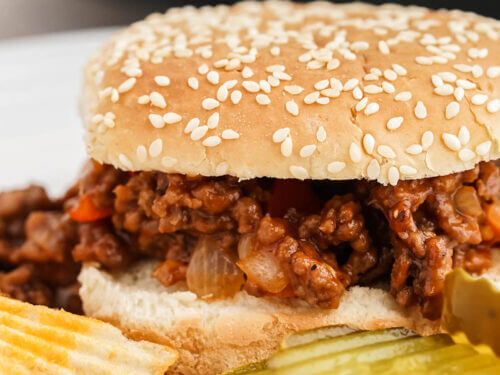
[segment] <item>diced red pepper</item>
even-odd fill
[[[306,213],[318,212],[322,206],[321,202],[316,195],[308,181],[304,181],[289,179],[277,179],[274,183],[272,190],[272,195],[268,204],[268,213],[272,216],[277,217],[281,217],[286,213],[289,208],[293,208],[302,213]]]
[[[79,200],[77,206],[73,209],[68,212],[72,220],[78,222],[92,222],[100,220],[111,216],[112,212],[110,209],[103,208],[96,206],[92,200],[90,195],[83,195]]]

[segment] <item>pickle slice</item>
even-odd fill
[[[251,363],[238,367],[223,373],[222,375],[242,375],[250,373],[255,373],[266,369],[267,367],[267,361],[260,361],[262,362]]]
[[[467,371],[485,368],[496,365],[496,364],[500,364],[500,360],[493,355],[489,354],[478,354],[476,355],[454,360],[433,369],[428,375],[436,375],[461,374]]]
[[[295,362],[284,367],[274,369],[273,374],[286,375],[300,375],[307,374],[309,375],[327,373],[342,373],[352,368],[355,369],[359,363],[370,363],[394,357],[422,351],[431,350],[442,347],[451,345],[453,343],[450,337],[446,335],[437,335],[426,337],[409,337],[383,342],[376,343],[351,350],[347,349],[333,354],[329,353],[320,357],[316,357],[302,362]]]
[[[371,368],[373,374],[397,374],[401,369],[405,369],[405,371],[416,371],[430,369],[434,368],[438,365],[445,363],[445,362],[477,355],[477,352],[469,345],[450,345],[438,349],[414,353],[407,355],[375,362],[373,363]]]
[[[357,330],[348,326],[342,325],[337,326],[331,326],[314,329],[300,332],[292,334],[288,336],[283,340],[281,344],[281,348],[284,349],[297,346],[302,345],[326,338],[331,338],[340,336],[355,332]]]
[[[415,335],[410,331],[403,328],[395,328],[391,329],[376,331],[367,331],[359,333],[353,333],[342,336],[322,339],[314,342],[300,345],[281,350],[272,357],[268,362],[268,368],[278,368],[291,365],[295,363],[306,361],[314,358],[361,347],[368,345],[406,338]]]
[[[481,344],[485,344],[492,348],[497,355],[500,355],[500,335],[497,334],[500,329],[500,292],[491,281],[485,278],[474,278],[462,269],[455,269],[447,275],[445,280],[444,297],[444,304],[442,320],[443,328],[452,334],[459,334],[463,331],[470,342],[476,345]]]

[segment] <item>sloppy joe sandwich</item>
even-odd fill
[[[388,5],[272,2],[242,2],[232,6],[174,8],[163,14],[154,14],[116,34],[87,63],[81,105],[86,130],[85,141],[90,159],[77,185],[64,200],[59,218],[70,221],[72,237],[66,248],[73,262],[83,263],[80,294],[85,314],[112,322],[133,336],[170,344],[178,349],[181,357],[171,373],[186,374],[210,374],[268,357],[288,332],[342,323],[362,330],[404,326],[424,335],[439,331],[444,276],[452,268],[461,267],[477,275],[495,268],[495,245],[500,238],[500,173],[495,161],[500,155],[500,22],[470,13]],[[28,250],[21,251],[17,259],[29,258]]]

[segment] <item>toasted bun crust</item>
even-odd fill
[[[89,265],[85,266],[79,278],[82,285],[80,293],[86,315],[107,321],[119,327],[129,336],[134,339],[146,340],[171,346],[180,352],[180,358],[167,374],[191,375],[200,374],[208,375],[216,374],[233,367],[267,358],[277,349],[283,337],[292,332],[331,325],[344,324],[355,328],[371,330],[399,326],[407,327],[423,335],[439,332],[439,323],[423,319],[417,309],[402,309],[389,294],[381,289],[362,287],[352,287],[343,297],[339,308],[335,310],[322,310],[310,307],[299,301],[285,302],[275,299],[257,298],[240,291],[233,299],[207,302],[198,298],[183,286],[166,288],[150,277],[153,267],[152,263],[144,263],[124,273],[113,275]]]
[[[295,4],[288,2],[247,2],[231,6],[171,8],[166,14],[154,14],[117,34],[92,57],[86,68],[83,101],[83,112],[87,130],[86,143],[91,157],[126,170],[153,170],[213,176],[227,174],[243,178],[267,176],[279,178],[346,179],[364,178],[395,184],[398,180],[443,175],[472,168],[478,161],[499,158],[500,118],[500,22],[469,13],[390,5],[373,6],[360,3],[337,5],[327,3]]]

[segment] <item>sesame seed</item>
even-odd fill
[[[284,65],[271,65],[266,68],[266,71],[270,73],[277,72],[284,72],[286,68],[285,67]]]
[[[218,72],[214,71],[210,71],[206,76],[207,79],[211,84],[216,85],[219,83],[219,76]]]
[[[291,114],[294,116],[298,116],[299,112],[299,108],[297,104],[292,100],[286,103],[286,110]]]
[[[327,97],[330,98],[334,98],[339,97],[341,93],[335,89],[331,88],[327,88],[329,89],[322,90],[321,93],[322,95]],[[321,98],[317,100],[318,103],[320,99],[324,99],[325,98]]]
[[[316,102],[316,100],[320,97],[320,93],[317,91],[315,91],[309,94],[304,97],[304,103],[308,104],[312,104]]]
[[[260,91],[260,87],[258,83],[254,81],[243,81],[242,84],[243,86],[248,92],[255,93],[259,91]]]
[[[460,131],[459,129],[458,137],[462,145],[466,145],[470,140],[470,133],[467,127],[465,126],[461,126]]]
[[[241,60],[237,58],[233,58],[226,64],[225,69],[226,71],[230,71],[236,69],[240,67],[242,60]]]
[[[399,172],[400,170],[401,174],[408,175],[413,175],[417,173],[417,169],[413,167],[406,165],[401,165],[399,168]]]
[[[276,71],[274,71],[272,75],[276,78],[280,80],[290,81],[292,78],[291,76],[284,72]]]
[[[425,119],[427,116],[427,110],[423,102],[422,101],[418,101],[416,107],[415,105],[414,112],[415,116],[419,119]]]
[[[188,80],[188,86],[194,90],[197,90],[199,88],[199,84],[198,79],[194,77],[190,77]]]
[[[183,119],[182,118],[179,114],[172,112],[168,112],[170,113],[166,113],[163,117],[163,120],[168,124],[174,124],[179,122]]]
[[[162,151],[163,145],[162,140],[159,138],[152,142],[149,148],[149,153],[151,157],[156,157],[160,155]]]
[[[203,64],[199,66],[198,71],[199,74],[204,75],[208,73],[209,69],[209,68],[207,64]]]
[[[358,41],[353,43],[352,43],[350,47],[354,52],[362,51],[368,49],[369,47],[369,43],[365,41]]]
[[[117,89],[113,89],[111,90],[111,94],[110,98],[113,103],[114,103],[118,102],[119,98],[119,94]]]
[[[455,67],[454,68],[459,71],[465,73],[471,72],[473,68],[474,67],[464,64],[457,64],[453,66]]]
[[[396,157],[396,155],[392,148],[386,145],[380,145],[379,147],[378,145],[377,151],[380,155],[386,158],[390,158],[391,159]]]
[[[293,144],[292,140],[290,136],[287,136],[281,144],[281,154],[286,157],[289,157],[292,153],[293,148]]]
[[[327,70],[329,71],[337,69],[340,65],[340,60],[336,58],[332,59],[327,63]]]
[[[443,141],[445,144],[450,150],[457,151],[461,148],[461,144],[459,140],[455,135],[447,133],[443,133],[442,137]]]
[[[367,172],[366,172],[369,179],[377,179],[380,174],[381,169],[380,166],[379,162],[375,159],[371,159],[367,167]]]
[[[327,165],[327,169],[329,173],[334,174],[341,172],[345,167],[346,165],[344,162],[340,161],[335,161],[333,162],[332,162]]]
[[[217,93],[217,100],[221,102],[223,102],[226,100],[227,100],[229,93],[227,88],[223,85],[221,85],[218,90]]]
[[[465,149],[460,150],[458,154],[458,155],[460,159],[461,160],[465,162],[472,160],[476,155],[475,155],[474,151],[471,150],[467,148],[463,148]]]
[[[387,123],[386,125],[389,130],[393,130],[397,129],[402,125],[404,118],[400,116],[399,117],[395,117],[390,119]]]
[[[269,83],[265,80],[260,80],[259,83],[260,89],[266,93],[270,93],[271,91],[271,87]]]
[[[380,108],[378,103],[373,103],[375,102],[368,104],[364,111],[365,115],[369,116],[370,115],[374,114],[378,112]]]
[[[344,90],[343,89],[343,85],[341,81],[335,78],[331,78],[330,81],[330,86],[334,89],[340,91]]]
[[[357,100],[361,100],[363,98],[363,94],[362,90],[358,87],[356,87],[353,91],[352,96],[353,94],[353,98]]]
[[[354,89],[359,84],[359,80],[354,78],[350,79],[344,84],[343,89],[345,91],[350,91]]]
[[[316,103],[323,105],[325,105],[329,103],[330,101],[329,97],[321,97],[316,100]]]
[[[360,148],[355,142],[351,143],[349,150],[349,153],[351,161],[355,163],[359,163],[361,161],[362,153]]]
[[[368,103],[368,98],[364,97],[361,101],[359,101],[355,107],[356,111],[360,112],[360,111],[364,110]]]
[[[129,78],[121,84],[118,88],[118,92],[120,93],[124,93],[129,91],[132,89],[136,82],[137,81],[136,78]]]
[[[199,118],[192,118],[187,124],[183,132],[187,134],[190,133],[196,128],[199,126],[200,122]]]
[[[157,92],[153,92],[150,94],[150,98],[151,104],[155,106],[160,108],[164,108],[167,106],[164,96]]]
[[[299,56],[298,61],[304,63],[308,62],[312,60],[312,56],[311,56],[310,52],[307,52]]]
[[[392,81],[396,80],[397,79],[397,75],[396,72],[390,69],[386,69],[384,72],[384,77],[389,80]]]
[[[139,145],[137,148],[136,152],[138,160],[142,163],[146,161],[147,157],[147,153],[146,149],[143,145]]]
[[[254,75],[253,71],[250,67],[246,66],[245,66],[242,71],[242,77],[246,79],[250,78]]]
[[[445,82],[454,82],[457,80],[457,76],[453,73],[449,72],[441,72],[437,74],[439,75],[439,77]]]
[[[293,85],[289,86],[284,86],[284,90],[288,93],[292,95],[297,95],[301,93],[301,92],[305,89],[300,86],[296,85]]]
[[[483,71],[482,67],[478,65],[474,65],[472,71],[473,76],[476,78],[481,77],[483,75]]]
[[[327,136],[326,132],[323,126],[320,126],[317,131],[316,134],[316,138],[318,141],[319,142],[324,142],[326,140],[326,136]]]
[[[410,146],[406,149],[407,154],[416,155],[420,154],[423,150],[422,146],[419,144],[414,144]]]
[[[306,169],[300,166],[291,165],[289,169],[291,174],[296,178],[299,179],[304,180],[309,178],[309,175]]]
[[[241,100],[242,96],[242,92],[238,90],[236,90],[231,93],[231,100],[233,104],[238,104]]]
[[[437,95],[444,96],[448,96],[453,94],[454,92],[454,87],[449,84],[444,84],[440,86],[435,88],[434,91]]]
[[[169,168],[173,166],[177,163],[177,159],[173,157],[167,156],[166,156],[161,159],[161,163],[165,168]]]
[[[363,140],[363,146],[367,154],[372,154],[374,149],[375,144],[375,140],[373,136],[370,134],[368,133],[364,135]]]
[[[330,84],[329,80],[325,79],[327,80],[322,80],[315,83],[314,86],[315,89],[320,91],[326,89],[329,85]]]
[[[302,158],[306,158],[311,156],[314,152],[316,150],[316,146],[314,145],[305,145],[307,146],[303,146],[300,150],[299,153]]]
[[[216,108],[221,104],[215,99],[211,98],[207,98],[202,101],[202,108],[206,110],[211,110]]]
[[[397,168],[393,166],[389,168],[388,175],[388,179],[390,184],[394,186],[397,185],[397,184],[399,180],[399,172]]]
[[[276,130],[273,135],[273,142],[276,143],[280,143],[284,141],[286,137],[290,134],[290,129],[288,128],[282,128],[277,130]]]
[[[377,94],[383,92],[383,91],[382,87],[375,85],[368,85],[363,88],[364,92],[370,94]]]
[[[204,141],[203,139],[202,145],[206,146],[207,147],[214,147],[220,144],[221,142],[221,138],[218,136],[209,136],[211,137],[207,137]]]
[[[227,59],[221,59],[219,60],[218,60],[213,64],[215,68],[222,68],[226,66],[229,62],[229,60]],[[205,73],[202,74],[206,74],[206,71]]]
[[[133,168],[133,166],[130,160],[123,154],[119,154],[119,162],[127,169],[132,170]]]
[[[488,102],[487,107],[487,111],[491,113],[496,113],[500,111],[500,99],[495,99]]]
[[[271,103],[271,101],[269,97],[267,95],[263,94],[259,94],[256,96],[256,100],[258,104],[263,105],[267,105]]]
[[[317,60],[312,60],[307,63],[306,68],[310,70],[314,70],[319,69],[323,67],[325,63]]]
[[[483,94],[477,94],[473,96],[472,95],[471,102],[475,105],[483,105],[488,100],[488,96]]]
[[[476,147],[476,153],[481,156],[488,154],[491,148],[492,143],[491,141],[487,141],[480,144]]]
[[[157,114],[150,114],[149,117],[150,123],[156,128],[162,128],[166,125],[162,116]]]
[[[378,46],[379,50],[382,54],[386,55],[390,54],[390,50],[388,45],[387,42],[383,41],[379,41]]]
[[[490,78],[494,79],[495,78],[500,77],[500,66],[492,66],[487,69],[487,77]]]
[[[279,86],[280,82],[280,80],[272,76],[268,76],[268,80],[269,84],[273,87],[275,87]]]
[[[443,85],[444,83],[442,79],[439,75],[432,75],[431,78],[432,82],[435,87],[439,87]]]
[[[433,60],[431,58],[423,56],[419,56],[415,58],[415,62],[418,64],[423,65],[431,65],[433,64]]]
[[[468,80],[464,79],[460,79],[456,81],[456,84],[460,87],[466,90],[472,89],[476,88],[476,84]]]
[[[213,129],[217,127],[219,123],[219,119],[220,117],[218,112],[216,112],[209,116],[209,117],[207,121],[207,125],[209,129]]]
[[[270,51],[271,55],[275,56],[279,56],[280,54],[280,48],[276,46],[275,46],[270,49]]]
[[[390,94],[395,92],[395,86],[390,83],[386,81],[385,80],[382,84],[383,91]]]
[[[455,102],[450,102],[447,106],[445,112],[445,116],[448,120],[453,118],[457,116],[460,110],[460,105],[458,102],[454,101]]]
[[[156,83],[158,85],[163,87],[164,86],[168,86],[170,85],[170,81],[169,77],[165,76],[158,75],[160,76],[155,76],[154,80]]]
[[[148,104],[150,102],[150,98],[149,95],[143,95],[138,98],[138,103],[141,104]]]
[[[393,64],[392,67],[395,72],[399,75],[402,76],[406,76],[407,74],[407,70],[405,68],[398,64]]]
[[[239,81],[235,79],[233,80],[229,80],[224,83],[223,86],[229,90],[233,89],[237,84],[238,82]]]
[[[463,88],[459,87],[457,87],[454,92],[454,96],[457,101],[460,102],[463,98],[465,94],[465,92]]]
[[[403,91],[405,92],[401,92],[396,95],[395,98],[396,101],[407,101],[411,100],[412,96],[411,92],[407,91]]]
[[[228,140],[238,139],[241,136],[237,132],[231,129],[227,129],[222,132],[222,138]]]
[[[379,78],[379,76],[375,74],[370,73],[365,75],[364,75],[363,79],[367,81],[377,81]]]
[[[423,133],[421,140],[422,148],[423,150],[427,150],[430,148],[434,141],[434,135],[431,131],[427,131]]]
[[[202,126],[196,127],[191,133],[190,138],[194,141],[200,140],[200,139],[204,137],[208,130],[208,126],[204,125]]]

